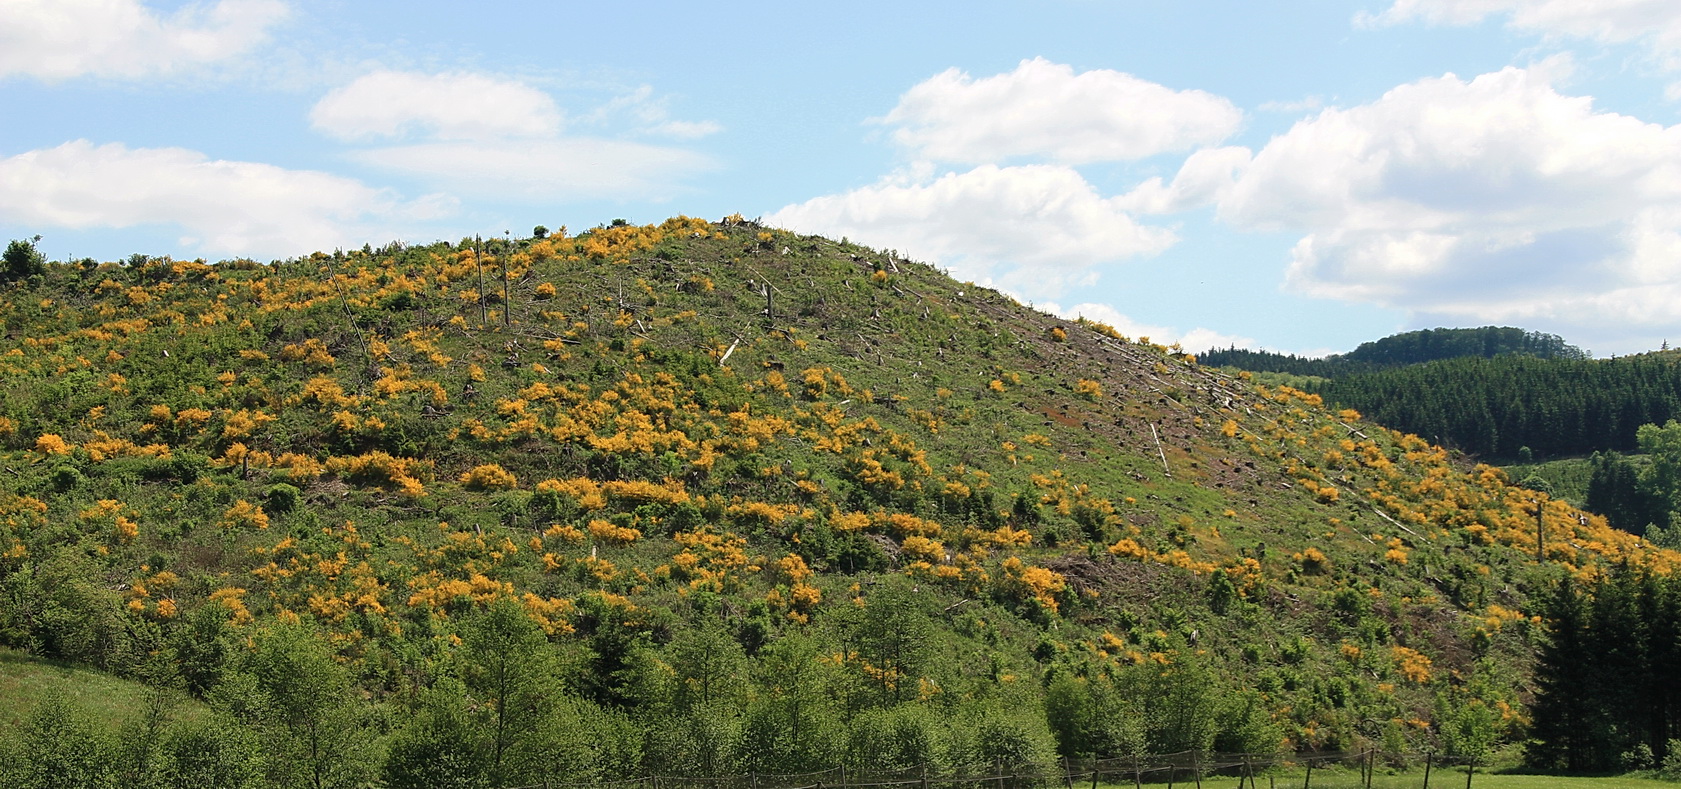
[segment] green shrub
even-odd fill
[[[51,473],[49,479],[54,489],[62,494],[83,485],[86,481],[86,476],[75,466],[67,464],[62,464],[55,467]]]
[[[44,255],[35,247],[41,236],[36,236],[31,240],[13,240],[8,244],[3,257],[3,266],[0,266],[0,282],[17,280],[44,273],[46,260]]]
[[[279,514],[292,512],[297,506],[301,498],[301,491],[296,487],[287,483],[278,483],[269,487],[266,494],[266,508],[272,512]]]

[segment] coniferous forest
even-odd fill
[[[1659,352],[1612,359],[1592,359],[1557,336],[1515,329],[1490,327],[1482,329],[1440,329],[1406,333],[1364,344],[1349,354],[1313,359],[1244,350],[1212,351],[1199,357],[1203,363],[1258,372],[1272,372],[1309,377],[1296,385],[1323,396],[1329,402],[1356,409],[1379,423],[1416,434],[1490,462],[1587,455],[1597,451],[1631,452],[1638,447],[1637,432],[1641,425],[1660,424],[1681,416],[1681,354]]]
[[[1525,446],[1536,457],[1565,457],[1609,450],[1628,452],[1638,448],[1637,431],[1642,425],[1663,423],[1681,415],[1681,358],[1669,352],[1602,360],[1550,360],[1521,356],[1453,359],[1327,381],[1315,389],[1328,400],[1357,408],[1381,423],[1418,434],[1482,458],[1511,460],[1524,456]]]

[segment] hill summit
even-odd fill
[[[1325,409],[1317,396],[1207,369],[1187,354],[1086,321],[1066,322],[894,254],[728,218],[716,223],[681,216],[655,225],[327,253],[271,264],[134,257],[124,263],[52,264],[0,291],[0,644],[182,687],[275,744],[251,745],[267,762],[309,769],[297,716],[332,714],[338,743],[381,743],[331,757],[400,786],[447,746],[473,774],[512,785],[556,778],[791,772],[841,765],[964,767],[1067,755],[1434,746],[1454,710],[1486,711],[1496,737],[1521,735],[1538,627],[1531,595],[1558,576],[1592,577],[1619,563],[1670,571],[1677,557],[1416,438]],[[298,676],[329,689],[297,707]]]

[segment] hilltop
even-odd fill
[[[1388,430],[1291,387],[1265,387],[1098,323],[1064,321],[890,252],[767,228],[734,216],[718,223],[684,218],[503,241],[392,245],[272,263],[135,257],[124,263],[55,264],[0,291],[0,591],[0,645],[183,687],[253,732],[266,769],[360,770],[399,785],[423,785],[408,768],[451,748],[469,773],[516,785],[547,778],[806,770],[836,764],[950,768],[1094,753],[1437,747],[1451,716],[1486,712],[1492,737],[1521,738],[1538,633],[1534,595],[1565,574],[1587,579],[1623,562],[1668,573],[1677,558],[1417,437]],[[338,741],[374,746],[300,757],[302,722],[332,714]],[[292,707],[290,670],[330,689]],[[1535,499],[1546,509],[1545,563],[1535,561]]]

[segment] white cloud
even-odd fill
[[[1218,143],[1238,131],[1243,113],[1224,98],[1199,90],[1177,91],[1119,71],[1095,70],[1076,74],[1072,67],[1037,58],[1023,61],[1013,72],[977,79],[954,67],[912,87],[881,121],[894,126],[893,139],[927,160],[968,163],[999,162],[1018,157],[1038,157],[1069,164],[1136,159]]]
[[[769,222],[804,232],[849,237],[948,267],[960,276],[1038,299],[1058,299],[1071,288],[1095,284],[1100,266],[1161,253],[1179,240],[1173,229],[1139,223],[1134,213],[1172,213],[1216,201],[1250,155],[1245,148],[1204,149],[1191,156],[1171,185],[1154,178],[1123,196],[1105,197],[1073,166],[1085,163],[1131,160],[1217,143],[1239,130],[1244,115],[1227,100],[1199,90],[1176,91],[1114,70],[1080,72],[1036,57],[1003,74],[978,79],[953,68],[912,87],[879,122],[894,127],[893,138],[916,157],[907,168],[864,187],[787,206],[766,217]],[[965,171],[943,171],[938,162],[980,164]],[[1006,165],[1024,157],[1052,163]]]
[[[1670,70],[1681,70],[1681,4],[1670,0],[1396,0],[1392,6],[1377,16],[1363,14],[1356,17],[1357,24],[1372,26],[1394,24],[1417,20],[1440,25],[1466,25],[1478,23],[1491,16],[1505,15],[1509,28],[1548,36],[1584,39],[1606,44],[1641,42],[1661,66]]]
[[[184,243],[208,253],[281,257],[344,245],[360,245],[370,238],[390,238],[454,208],[448,200],[435,197],[409,202],[354,180],[321,172],[289,170],[267,164],[210,159],[199,152],[177,148],[129,148],[120,144],[97,145],[81,140],[0,159],[0,214],[18,224],[79,229],[162,225],[180,227]]]
[[[354,140],[402,136],[411,131],[442,140],[479,140],[509,137],[540,137],[557,135],[562,125],[562,114],[549,94],[519,82],[485,75],[466,73],[429,74],[378,70],[328,93],[310,111],[312,127],[337,139]]]
[[[889,248],[954,269],[961,278],[984,282],[995,278],[1000,286],[1038,298],[1054,298],[1069,286],[1094,282],[1096,265],[1162,252],[1177,240],[1172,230],[1139,224],[1111,199],[1102,197],[1079,173],[1067,167],[1048,165],[1005,167],[987,164],[969,171],[932,177],[930,170],[895,175],[869,186],[788,206],[764,217],[771,224],[803,232],[847,237],[878,247]]]
[[[1288,283],[1309,294],[1367,302],[1460,321],[1518,322],[1579,337],[1605,336],[1611,322],[1659,327],[1681,321],[1681,130],[1595,109],[1590,98],[1560,95],[1546,79],[1554,71],[1511,68],[1464,81],[1450,75],[1399,86],[1369,105],[1321,112],[1266,144],[1219,201],[1219,216],[1242,227],[1306,231],[1292,252]]]
[[[711,158],[684,149],[613,140],[574,137],[520,141],[442,142],[370,149],[352,154],[355,159],[374,166],[411,175],[457,194],[507,200],[540,202],[602,198],[644,197],[658,200],[671,197],[682,188],[677,184],[684,178],[716,168]]]
[[[0,76],[25,75],[52,81],[84,76],[137,78],[174,73],[187,68],[224,60],[249,50],[266,39],[269,29],[289,15],[288,5],[280,0],[222,0],[212,6],[188,5],[165,17],[134,0],[8,0],[0,4]]]
[[[472,73],[429,74],[378,70],[325,95],[310,112],[315,129],[347,141],[379,141],[379,145],[348,152],[351,159],[379,169],[410,176],[451,193],[506,201],[541,202],[611,198],[668,199],[682,190],[682,179],[717,168],[711,157],[680,147],[656,145],[606,137],[564,134],[564,113],[548,93],[519,81]],[[671,120],[663,102],[645,85],[575,119],[574,125],[598,127],[621,126],[627,116],[633,128],[619,133],[691,139],[718,131],[717,124]]]
[[[1165,184],[1160,177],[1151,177],[1127,194],[1114,199],[1117,206],[1133,212],[1155,214],[1176,213],[1216,201],[1231,189],[1237,176],[1250,162],[1251,150],[1241,147],[1203,148],[1186,159],[1170,184]]]
[[[1081,303],[1065,309],[1054,303],[1039,305],[1045,310],[1069,320],[1074,320],[1082,317],[1109,325],[1122,335],[1136,340],[1147,339],[1152,342],[1165,345],[1177,343],[1187,352],[1198,353],[1211,349],[1231,347],[1256,348],[1259,344],[1254,340],[1243,336],[1227,334],[1200,327],[1188,331],[1138,322],[1109,305],[1097,303]]]

